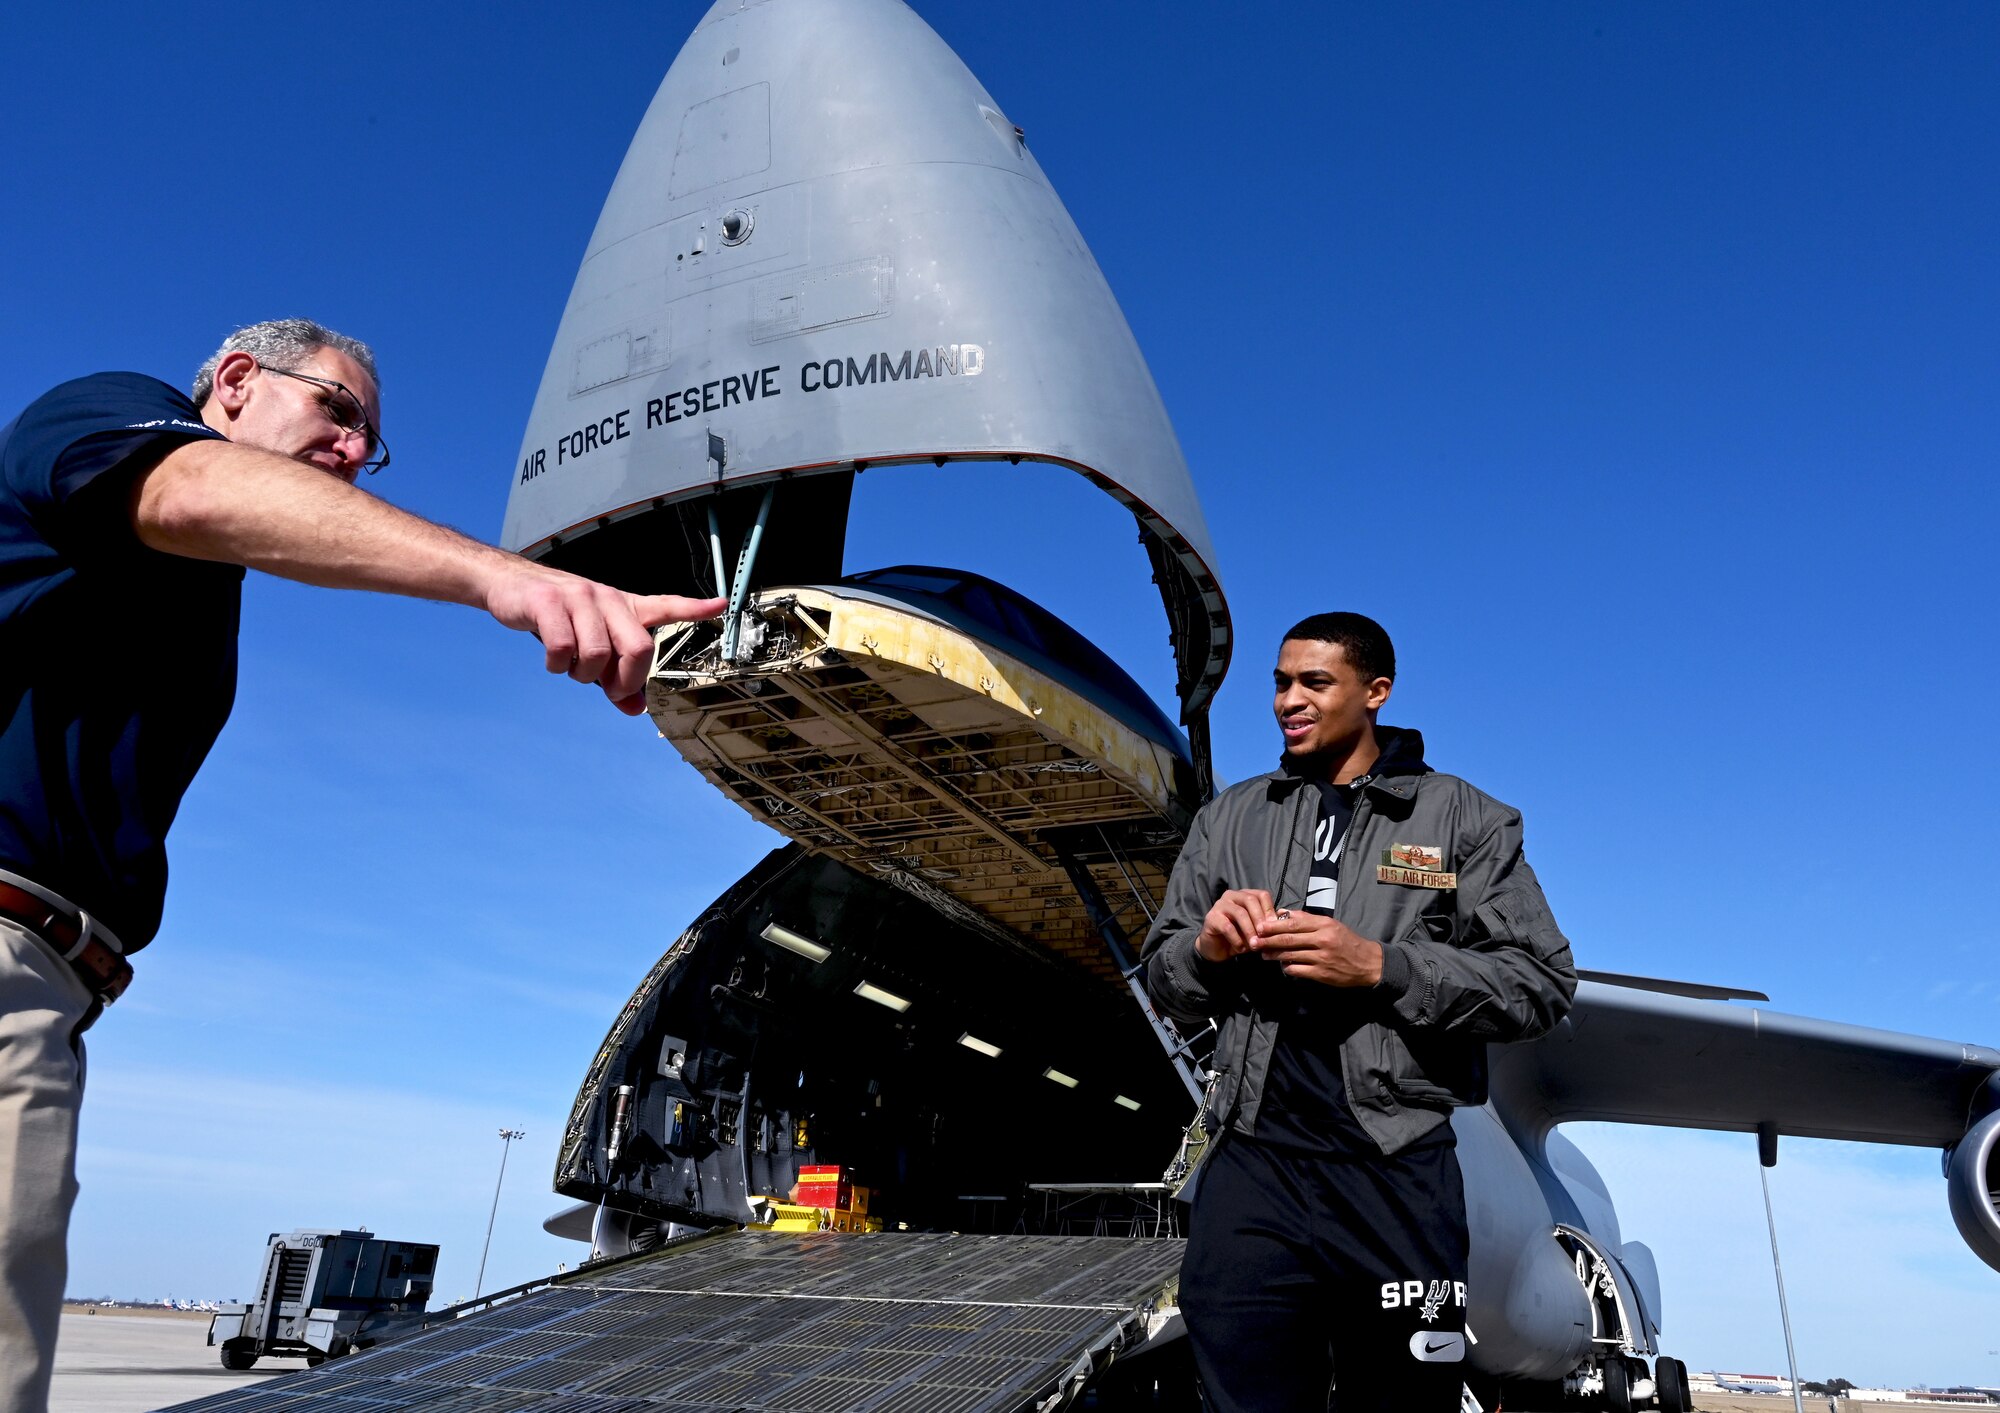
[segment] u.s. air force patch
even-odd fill
[[[1457,874],[1444,870],[1444,856],[1441,847],[1396,842],[1382,853],[1377,871],[1378,882],[1404,886],[1449,890],[1457,889]]]

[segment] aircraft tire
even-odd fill
[[[1635,1413],[1631,1390],[1629,1367],[1623,1359],[1614,1355],[1605,1357],[1602,1366],[1604,1389],[1601,1399],[1600,1406],[1604,1413]]]
[[[1664,1356],[1658,1356],[1654,1364],[1657,1406],[1661,1413],[1690,1413],[1691,1405],[1677,1360]]]
[[[231,1347],[225,1344],[220,1350],[220,1362],[223,1368],[233,1371],[244,1371],[252,1368],[257,1361],[258,1356],[250,1350]]]
[[[1686,1363],[1675,1358],[1673,1362],[1678,1373],[1682,1392],[1681,1413],[1693,1413],[1694,1407],[1691,1388],[1691,1379]]]

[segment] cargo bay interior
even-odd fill
[[[775,850],[688,926],[638,987],[590,1066],[560,1151],[555,1187],[568,1197],[605,1205],[616,1249],[646,1249],[675,1224],[701,1226],[750,1221],[753,1197],[785,1199],[804,1165],[837,1164],[872,1193],[869,1210],[891,1230],[1034,1231],[1074,1224],[1081,1209],[1093,1229],[1129,1231],[1168,1203],[1068,1202],[1051,1189],[1155,1183],[1173,1154],[1190,1106],[1188,1096],[1125,988],[992,930],[955,920],[907,889],[791,845]]]

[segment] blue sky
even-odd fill
[[[1356,607],[1392,628],[1403,666],[1389,719],[1424,729],[1433,759],[1526,811],[1530,851],[1582,965],[1761,987],[1781,1010],[2000,1044],[1992,914],[1979,887],[1999,849],[1992,617],[2000,372],[2000,10],[1974,5],[1015,5],[918,5],[1021,126],[1105,270],[1148,357],[1204,498],[1242,647],[1214,718],[1219,773],[1240,779],[1271,759],[1266,645],[1304,611]],[[445,1244],[444,1293],[469,1293],[505,1125],[527,1129],[509,1164],[487,1286],[534,1277],[576,1251],[539,1231],[556,1140],[577,1081],[619,1002],[684,922],[774,842],[636,723],[540,669],[537,649],[464,610],[303,589],[252,576],[238,710],[177,823],[167,923],[131,994],[94,1034],[72,1290],[227,1297],[249,1288],[267,1230],[338,1222]],[[232,326],[302,312],[375,342],[396,464],[375,490],[478,535],[497,534],[519,437],[576,264],[633,127],[702,6],[359,5],[325,8],[36,7],[12,17],[0,61],[1,417],[65,376],[130,367],[181,382]],[[2000,1282],[1953,1233],[1934,1154],[1790,1141],[1774,1177],[1803,1372],[1866,1381],[2000,1381]],[[1057,609],[1167,699],[1165,625],[1123,512],[1062,471],[1025,472],[1036,494],[977,500],[991,471],[872,471],[858,489],[849,566],[919,559],[985,571]],[[1751,1139],[1596,1128],[1575,1135],[1613,1183],[1627,1230],[1660,1253],[1670,1350],[1699,1367],[1782,1366]],[[127,635],[174,632],[142,606],[103,629],[104,691],[143,691],[119,667]]]

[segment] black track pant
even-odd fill
[[[1370,1413],[1455,1413],[1463,1379],[1467,1231],[1461,1174],[1453,1147],[1432,1147],[1396,1156],[1338,1160],[1298,1156],[1231,1134],[1202,1168],[1182,1270],[1181,1300],[1208,1413]]]

